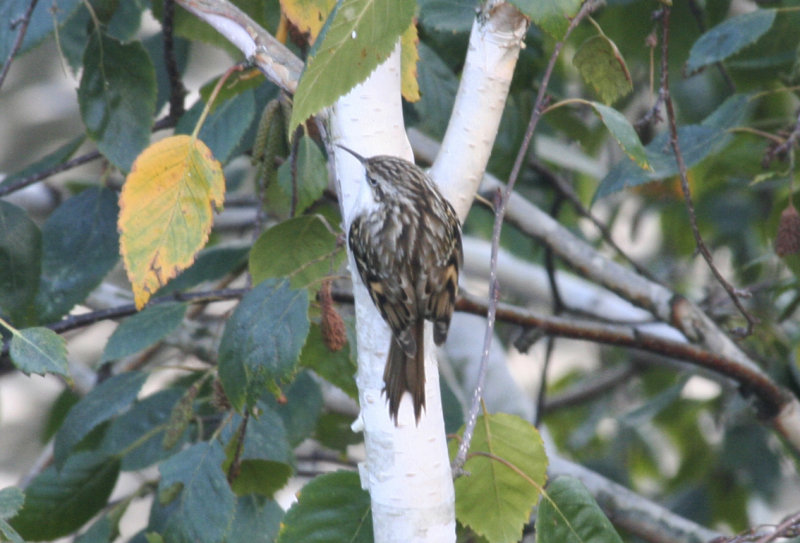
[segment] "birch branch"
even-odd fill
[[[286,47],[236,6],[226,0],[175,0],[178,4],[213,27],[234,45],[242,51],[246,58],[252,59],[266,77],[285,91],[294,94],[304,63]]]
[[[580,275],[604,287],[635,305],[648,311],[657,319],[677,329],[691,342],[701,345],[703,350],[725,359],[730,365],[728,373],[744,373],[772,382],[756,363],[749,357],[692,301],[616,262],[603,255],[585,241],[579,238],[534,204],[516,193],[511,193],[505,218],[526,234],[542,242]],[[769,399],[767,405],[759,406],[759,414],[775,428],[796,451],[800,451],[800,401],[783,391],[781,400]],[[420,157],[430,160],[438,151],[436,143],[417,131],[410,131],[410,137]],[[496,178],[487,173],[481,186],[482,191],[491,193],[506,186]]]

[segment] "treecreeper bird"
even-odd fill
[[[400,158],[382,155],[365,158],[348,148],[338,145],[359,160],[364,167],[368,190],[361,187],[355,213],[349,229],[348,240],[359,273],[375,305],[391,329],[392,338],[384,374],[384,392],[387,398],[390,415],[396,424],[401,399],[407,390],[411,395],[417,424],[425,404],[424,343],[424,321],[432,321],[435,344],[441,345],[447,336],[458,289],[458,278],[463,258],[460,223],[452,206],[442,195],[431,178],[419,166]]]

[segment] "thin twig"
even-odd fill
[[[247,426],[250,418],[250,411],[246,410],[242,418],[242,421],[238,430],[236,439],[237,439],[235,452],[227,473],[227,479],[230,484],[238,477],[241,467],[241,457],[243,450],[245,439]]]
[[[3,24],[9,24],[11,27],[18,26],[19,30],[13,46],[0,71],[0,87],[1,89],[14,58],[21,47],[33,12],[37,4],[38,0],[32,0],[22,18],[16,21],[4,21]]]
[[[44,170],[30,175],[7,185],[0,185],[0,197],[15,192],[58,173],[77,167],[102,157],[101,153],[95,150]]]
[[[548,335],[547,339],[545,355],[540,374],[540,380],[538,392],[536,399],[536,406],[533,423],[538,428],[542,418],[543,410],[547,394],[547,380],[548,372],[555,346],[555,340],[554,336]],[[552,313],[559,316],[566,308],[565,304],[561,296],[555,276],[555,256],[552,248],[548,246],[545,251],[545,266],[552,299]],[[552,217],[557,218],[561,207],[564,201],[564,195],[560,193],[556,197],[550,211]]]
[[[747,327],[745,331],[737,330],[737,334],[741,336],[750,335],[756,322],[755,318],[749,314],[740,301],[738,292],[723,276],[715,265],[711,254],[700,234],[688,180],[687,167],[684,161],[678,138],[676,116],[670,94],[668,75],[668,56],[669,34],[670,8],[666,5],[661,8],[662,34],[661,85],[664,96],[670,133],[670,142],[678,167],[683,195],[689,216],[691,229],[695,239],[697,247],[718,282],[726,291],[737,308],[747,321]]]
[[[187,92],[183,84],[178,67],[175,55],[174,46],[174,0],[165,0],[163,11],[163,24],[162,24],[164,44],[164,61],[170,87],[169,110],[168,117],[172,122],[176,122],[183,114],[185,110],[184,103],[184,98]]]
[[[663,102],[664,98],[662,89],[659,89],[658,97],[647,113],[634,123],[634,127],[638,130],[642,129],[652,121],[659,122],[662,120],[660,113],[660,108]]]
[[[756,543],[769,543],[780,537],[782,538],[787,537],[793,537],[797,536],[797,532],[800,531],[800,511],[790,516],[778,525],[773,533],[766,535],[758,540]]]
[[[481,316],[487,316],[491,305],[495,305],[495,320],[529,329],[536,328],[548,335],[634,349],[667,357],[699,366],[739,383],[743,392],[756,398],[761,415],[768,419],[775,416],[791,396],[765,374],[719,352],[713,352],[698,346],[669,339],[640,330],[637,324],[614,324],[548,315],[502,303],[492,304],[466,292],[460,292],[454,310]],[[333,290],[332,295],[335,302],[354,304],[352,292]]]
[[[538,161],[532,161],[532,165],[535,172],[545,178],[563,197],[567,199],[576,211],[582,216],[590,221],[599,231],[603,240],[622,258],[627,262],[641,275],[653,282],[658,282],[648,270],[633,259],[613,240],[610,229],[591,212],[582,202],[571,186],[560,177]]]
[[[491,248],[489,283],[489,303],[486,316],[487,324],[485,331],[484,343],[477,381],[474,391],[468,418],[462,438],[460,442],[458,452],[453,464],[453,472],[456,477],[464,474],[463,469],[473,434],[480,406],[492,340],[499,293],[499,285],[497,279],[497,261],[499,249],[499,243],[493,243]],[[502,197],[500,190],[495,193],[495,219],[493,229],[493,240],[499,240],[500,233],[502,226],[502,215],[499,208]]]
[[[138,313],[135,304],[131,303],[77,315],[70,316],[57,322],[45,326],[57,333],[61,333],[75,329],[82,328],[101,321],[126,317]],[[153,299],[148,303],[147,307],[172,302],[208,303],[240,298],[247,293],[248,289],[220,289],[220,290],[179,293],[163,296]],[[4,347],[2,355],[8,353]]]
[[[290,217],[295,217],[297,211],[298,199],[298,187],[297,168],[299,148],[299,142],[303,132],[303,125],[299,125],[295,130],[293,137],[290,155],[291,191]]]
[[[759,415],[768,420],[776,416],[791,396],[765,374],[757,369],[748,367],[720,353],[710,351],[689,343],[683,343],[640,330],[636,325],[614,325],[542,314],[503,303],[497,303],[496,320],[528,328],[538,328],[549,335],[635,349],[657,354],[696,365],[739,383],[744,394],[755,399]],[[456,305],[456,310],[483,316],[488,314],[489,302],[463,292]]]
[[[769,149],[765,156],[763,163],[765,167],[769,165],[769,163],[777,157],[788,153],[792,148],[800,139],[800,111],[798,111],[798,116],[794,128],[788,137],[779,144]]]
[[[562,48],[567,39],[580,22],[593,11],[597,4],[594,0],[587,0],[571,21],[563,37],[555,46],[540,84],[535,104],[522,142],[519,149],[505,190],[496,208],[495,223],[492,242],[492,260],[490,268],[490,301],[489,316],[493,313],[492,306],[497,304],[496,298],[498,291],[496,268],[497,264],[496,255],[499,245],[500,233],[507,205],[527,154],[534,133],[547,102],[546,93],[555,64]],[[481,384],[485,378],[488,356],[488,349],[493,334],[494,318],[487,318],[485,341],[478,382],[462,440],[456,457],[453,463],[453,472],[455,476],[463,474],[463,466],[473,433],[482,394]]]

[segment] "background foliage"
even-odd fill
[[[275,86],[247,67],[212,91],[230,65],[242,60],[220,36],[181,9],[155,1],[38,2],[18,53],[13,48],[27,0],[11,0],[0,5],[0,59],[14,59],[0,101],[35,100],[25,62],[42,46],[55,50],[63,69],[46,76],[77,88],[58,106],[80,116],[81,129],[45,130],[32,124],[14,126],[15,139],[5,136],[0,154],[0,313],[3,338],[2,371],[58,375],[64,391],[53,404],[45,440],[53,443],[50,466],[34,469],[26,486],[0,490],[0,537],[14,541],[72,537],[81,542],[114,541],[130,504],[150,499],[149,514],[126,541],[371,541],[370,503],[355,474],[330,468],[353,468],[361,439],[348,428],[353,414],[329,401],[332,391],[355,400],[355,350],[349,306],[332,303],[331,280],[338,295],[350,287],[342,277],[344,251],[335,194],[329,191],[325,152],[315,131],[294,132],[297,125],[378,64],[402,32],[412,68],[404,70],[404,93],[407,124],[440,139],[452,108],[475,3],[426,0],[418,2],[352,1],[368,15],[395,14],[383,29],[333,18],[320,27],[334,3],[242,0],[236,3],[310,62],[306,71],[324,82],[299,87],[294,112]],[[800,82],[800,8],[788,0],[765,7],[726,0],[676,3],[672,11],[668,69],[698,225],[728,280],[751,291],[746,307],[760,322],[742,344],[783,387],[800,393],[797,264],[800,233],[791,216]],[[610,1],[570,35],[549,86],[550,104],[517,191],[555,214],[560,222],[603,248],[603,240],[582,215],[589,206],[659,281],[696,300],[728,330],[745,324],[698,258],[664,123],[649,112],[658,94],[657,2]],[[797,509],[797,459],[755,419],[739,391],[698,380],[687,366],[652,362],[652,356],[606,347],[588,364],[571,364],[557,356],[541,420],[560,450],[573,459],[701,524],[736,532]],[[457,512],[465,540],[514,541],[534,529],[528,523],[545,481],[546,460],[537,431],[517,417],[487,417],[473,448],[493,450],[536,482],[521,483],[481,456],[472,457],[474,478],[458,480]],[[502,179],[510,173],[547,59],[579,6],[578,1],[518,2],[513,3],[531,19],[489,170]],[[620,539],[584,488],[571,479],[552,481],[535,520],[538,541],[611,541]],[[69,355],[63,333],[107,318],[120,322],[94,361]],[[509,225],[502,247],[524,260],[543,262],[548,250]],[[296,505],[285,514],[274,496],[293,477],[310,481]],[[493,217],[477,206],[465,224],[466,236],[488,237]],[[353,33],[355,49],[377,43],[371,61],[344,71],[354,52],[336,46]],[[596,394],[574,394],[607,370],[624,376]],[[463,423],[457,395],[444,391],[449,432]],[[26,185],[46,196],[44,209],[19,196]],[[520,330],[500,324],[501,339],[510,350]],[[514,500],[486,504],[486,486]],[[121,473],[138,473],[134,487],[117,486]],[[224,191],[226,209],[211,231],[211,208],[221,209]],[[123,301],[102,295],[112,285],[121,286]],[[326,65],[344,79],[326,86]],[[227,52],[209,67],[212,47]],[[414,11],[418,44],[407,26]],[[135,295],[122,275],[122,253]],[[191,64],[205,64],[201,82]],[[60,109],[45,121],[58,127]]]

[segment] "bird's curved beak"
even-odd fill
[[[344,150],[349,153],[357,159],[363,164],[364,163],[366,159],[361,155],[357,153],[351,149],[343,145],[337,143],[336,146]]]

